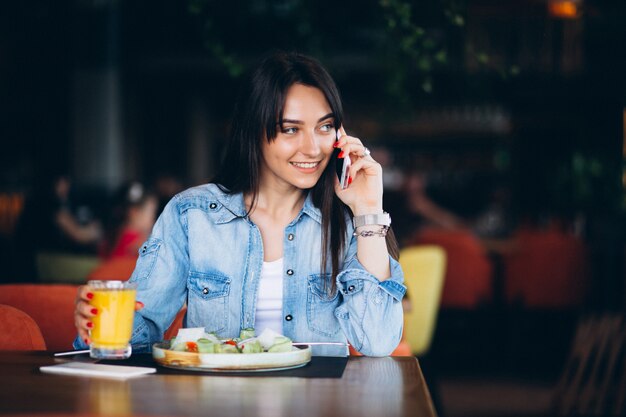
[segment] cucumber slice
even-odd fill
[[[200,338],[202,339],[198,339],[197,344],[199,353],[215,353],[217,345],[210,340],[205,338]]]
[[[256,336],[255,333],[255,329],[253,328],[245,328],[240,331],[240,336],[238,337],[242,340],[253,338]]]

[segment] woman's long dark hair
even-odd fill
[[[221,168],[213,181],[225,192],[252,194],[250,211],[254,208],[258,195],[262,154],[261,141],[265,138],[270,142],[276,138],[284,110],[285,102],[289,88],[296,83],[319,89],[324,95],[332,111],[335,129],[339,129],[343,120],[343,110],[337,88],[332,78],[318,61],[310,57],[297,53],[275,52],[264,59],[259,66],[248,78],[240,91],[233,115],[230,138],[223,157]],[[321,211],[322,237],[321,273],[327,273],[327,256],[330,251],[331,259],[330,293],[335,291],[335,279],[339,272],[341,256],[346,244],[346,216],[350,209],[336,196],[334,190],[335,165],[331,161],[314,187],[310,190],[313,204]]]

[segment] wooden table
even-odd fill
[[[383,358],[351,357],[341,378],[319,378],[224,376],[177,374],[156,374],[123,381],[85,377],[44,374],[39,371],[40,366],[63,362],[46,352],[0,352],[0,414],[26,414],[44,413],[61,415],[162,416],[285,416],[363,417],[372,416],[436,416],[429,393],[417,360],[413,357],[387,357]]]

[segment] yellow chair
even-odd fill
[[[429,349],[434,331],[441,298],[446,266],[446,253],[441,247],[434,245],[416,245],[401,250],[399,260],[403,270],[408,299],[411,306],[409,310],[404,313],[405,322],[404,331],[404,337],[411,347],[412,354],[419,356],[425,354]]]

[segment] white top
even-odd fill
[[[258,290],[256,309],[255,330],[257,336],[267,328],[282,334],[282,324],[283,286],[283,257],[277,260],[269,262],[263,262]]]

